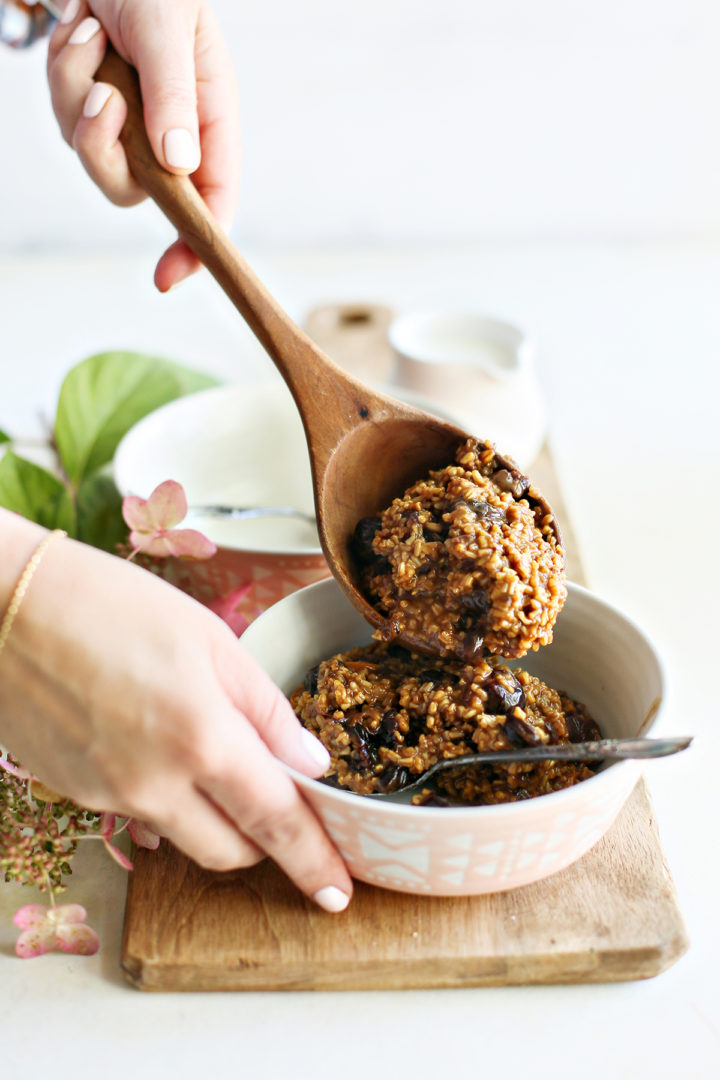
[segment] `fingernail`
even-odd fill
[[[98,20],[92,17],[88,17],[81,22],[76,28],[69,39],[69,44],[78,45],[83,45],[90,41],[100,28],[100,24]]]
[[[73,21],[77,15],[80,9],[80,0],[68,0],[68,2],[63,9],[59,22],[65,25]]]
[[[330,765],[331,758],[327,750],[321,742],[308,730],[304,728],[300,732],[300,739],[306,753],[312,760],[313,764],[325,772]]]
[[[187,170],[191,172],[196,170],[200,163],[200,152],[194,138],[188,130],[181,128],[167,130],[163,139],[163,150],[166,162],[171,167]]]
[[[89,118],[97,117],[112,94],[112,87],[106,84],[100,83],[94,83],[85,100],[82,113],[84,117]]]
[[[351,898],[339,888],[332,886],[328,886],[319,890],[313,895],[313,899],[320,907],[329,912],[333,913],[337,913],[346,909]]]

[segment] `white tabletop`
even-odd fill
[[[647,982],[585,986],[366,993],[141,994],[124,983],[118,967],[125,875],[96,845],[85,845],[68,898],[86,904],[102,948],[92,959],[54,954],[27,962],[14,958],[12,912],[35,895],[12,884],[0,888],[0,1074],[59,1078],[240,1076],[363,1077],[482,1075],[502,1068],[509,1076],[704,1078],[720,1076],[720,1012],[718,1008],[717,813],[714,801],[719,712],[711,687],[718,591],[720,332],[717,298],[720,246],[587,245],[559,248],[516,245],[454,250],[250,252],[253,265],[295,317],[322,301],[371,300],[402,308],[451,305],[509,317],[526,325],[538,341],[540,373],[550,409],[555,456],[591,586],[636,618],[657,642],[668,665],[670,692],[663,733],[695,733],[695,746],[683,756],[654,763],[646,770],[664,847],[691,936],[691,951],[666,973]],[[162,298],[151,289],[152,255],[118,261],[29,257],[0,263],[0,353],[3,376],[0,428],[30,436],[41,430],[38,410],[50,414],[59,380],[71,365],[92,352],[125,347],[171,357],[230,379],[264,380],[271,368],[224,297],[205,275]]]

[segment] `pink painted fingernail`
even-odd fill
[[[300,732],[300,739],[306,753],[312,760],[313,764],[324,771],[328,769],[331,760],[330,755],[322,743],[307,729],[303,728]]]
[[[337,913],[346,909],[351,898],[339,888],[332,886],[327,886],[317,891],[313,896],[313,900],[322,908],[326,911],[333,913]]]
[[[68,2],[63,9],[59,22],[64,25],[68,24],[75,19],[80,9],[80,0],[68,0]]]
[[[176,128],[167,131],[163,138],[163,150],[166,162],[171,167],[186,170],[192,172],[196,170],[200,163],[200,152],[196,142],[188,129]]]
[[[98,20],[92,17],[88,17],[81,22],[76,28],[69,39],[69,44],[78,45],[82,45],[88,43],[95,35],[100,28],[100,24]]]
[[[100,83],[95,83],[89,92],[84,102],[82,114],[85,118],[93,118],[97,117],[112,94],[112,87],[106,84]]]

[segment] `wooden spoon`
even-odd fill
[[[454,461],[456,450],[468,436],[459,428],[371,389],[344,372],[289,318],[236,250],[199,195],[190,178],[170,174],[158,164],[145,131],[137,73],[110,48],[95,77],[118,88],[127,102],[128,114],[121,136],[133,176],[169,219],[190,248],[221,285],[278,368],[297,404],[305,430],[312,472],[319,537],[328,565],[347,597],[373,627],[385,627],[388,620],[365,599],[358,586],[358,572],[348,544],[359,519],[377,514],[414,482]],[[414,650],[430,651],[423,641],[403,635],[399,639]],[[534,501],[552,518],[548,504],[533,490]],[[512,461],[496,455],[503,468],[516,469]],[[261,453],[273,454],[272,444],[258,448]],[[561,544],[559,528],[554,524],[557,540]]]

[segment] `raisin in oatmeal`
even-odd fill
[[[359,794],[388,793],[407,785],[439,760],[488,749],[506,749],[516,746],[576,742],[599,738],[599,730],[582,705],[553,690],[528,672],[481,658],[470,663],[450,658],[427,659],[393,644],[375,643],[323,661],[307,674],[304,684],[291,695],[291,703],[304,726],[320,738],[332,757],[326,780]],[[572,785],[591,776],[594,771],[583,763],[541,762],[474,766],[441,773],[433,781],[440,794],[426,792],[412,800],[423,805],[490,804],[529,798]]]
[[[425,652],[472,661],[488,654],[516,658],[551,642],[553,625],[565,599],[564,558],[552,516],[525,476],[496,457],[493,445],[469,439],[457,450],[456,463],[432,472],[410,488],[377,517],[360,520],[353,536],[353,549],[361,570],[361,586],[373,605],[388,618],[384,628],[373,635],[388,640],[401,636],[405,644]]]

